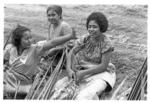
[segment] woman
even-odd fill
[[[49,24],[49,32],[47,38],[47,40],[53,39],[57,37],[71,34],[72,30],[70,25],[63,20],[62,15],[62,7],[58,5],[52,5],[48,7],[47,10],[47,16]],[[54,55],[58,50],[62,50],[63,46],[61,44],[61,46],[54,48],[49,51],[49,56],[52,55]]]
[[[62,15],[62,7],[57,5],[51,5],[53,6],[49,6],[47,9],[47,16],[49,24],[49,29],[48,40],[53,39],[57,37],[67,35],[71,33],[72,31],[71,26],[63,20]]]
[[[30,88],[33,81],[34,76],[40,71],[37,65],[40,59],[40,56],[43,55],[44,52],[54,47],[62,44],[72,39],[76,39],[74,30],[71,34],[61,37],[56,38],[52,40],[50,40],[42,44],[31,44],[31,40],[32,38],[30,29],[24,26],[20,26],[20,25],[15,29],[13,30],[12,35],[12,46],[13,47],[9,48],[9,57],[7,55],[7,58],[9,58],[9,63],[10,68],[4,73],[4,92],[13,93],[16,91],[17,87],[19,87],[18,90],[19,93],[28,93]],[[4,57],[5,55],[7,53],[4,53]],[[4,52],[6,52],[5,50]]]
[[[88,100],[95,99],[99,99],[99,95],[104,91],[110,91],[113,87],[115,83],[116,78],[115,71],[115,66],[111,63],[110,58],[112,53],[114,49],[112,45],[105,32],[107,31],[108,26],[108,22],[106,18],[102,13],[98,12],[92,12],[94,13],[90,14],[88,18],[87,17],[86,27],[88,31],[88,34],[84,37],[78,40],[76,44],[70,52],[68,56],[67,65],[68,78],[65,77],[56,83],[55,90],[58,90],[61,84],[61,88],[63,86],[67,87],[63,84],[69,82],[69,80],[75,80],[76,85],[78,85],[78,88],[72,88],[73,92],[76,89],[76,96],[73,98],[77,100],[83,100],[81,99]],[[52,99],[57,99],[59,95],[58,93],[53,95]]]

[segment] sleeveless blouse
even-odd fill
[[[47,38],[49,38],[47,40],[53,39],[57,37],[66,35],[67,34],[71,34],[72,30],[69,24],[64,21],[63,21],[55,28],[54,29],[53,25],[50,25],[49,29],[49,33]]]

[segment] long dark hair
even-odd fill
[[[17,49],[18,52],[19,48],[20,44],[21,46],[21,40],[23,36],[23,33],[26,31],[30,31],[30,29],[24,26],[20,25],[19,25],[12,31],[11,42]]]

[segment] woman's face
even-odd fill
[[[60,16],[53,10],[49,10],[47,14],[48,21],[53,24],[57,24],[60,19]]]
[[[100,34],[101,34],[99,25],[97,24],[95,20],[90,20],[92,21],[89,21],[88,27],[88,31],[90,35],[95,36],[99,35]]]
[[[24,48],[29,48],[31,45],[32,39],[31,32],[29,31],[25,31],[23,34],[23,35],[21,39],[21,46]]]

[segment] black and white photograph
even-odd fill
[[[87,4],[17,4],[4,4],[3,8],[4,10],[4,19],[3,17],[4,24],[3,33],[4,42],[2,46],[3,48],[3,91],[3,100],[109,100],[142,100],[146,101],[148,97],[147,72],[147,61],[148,53],[147,55],[148,21],[148,4],[108,4],[93,4],[95,5]]]

